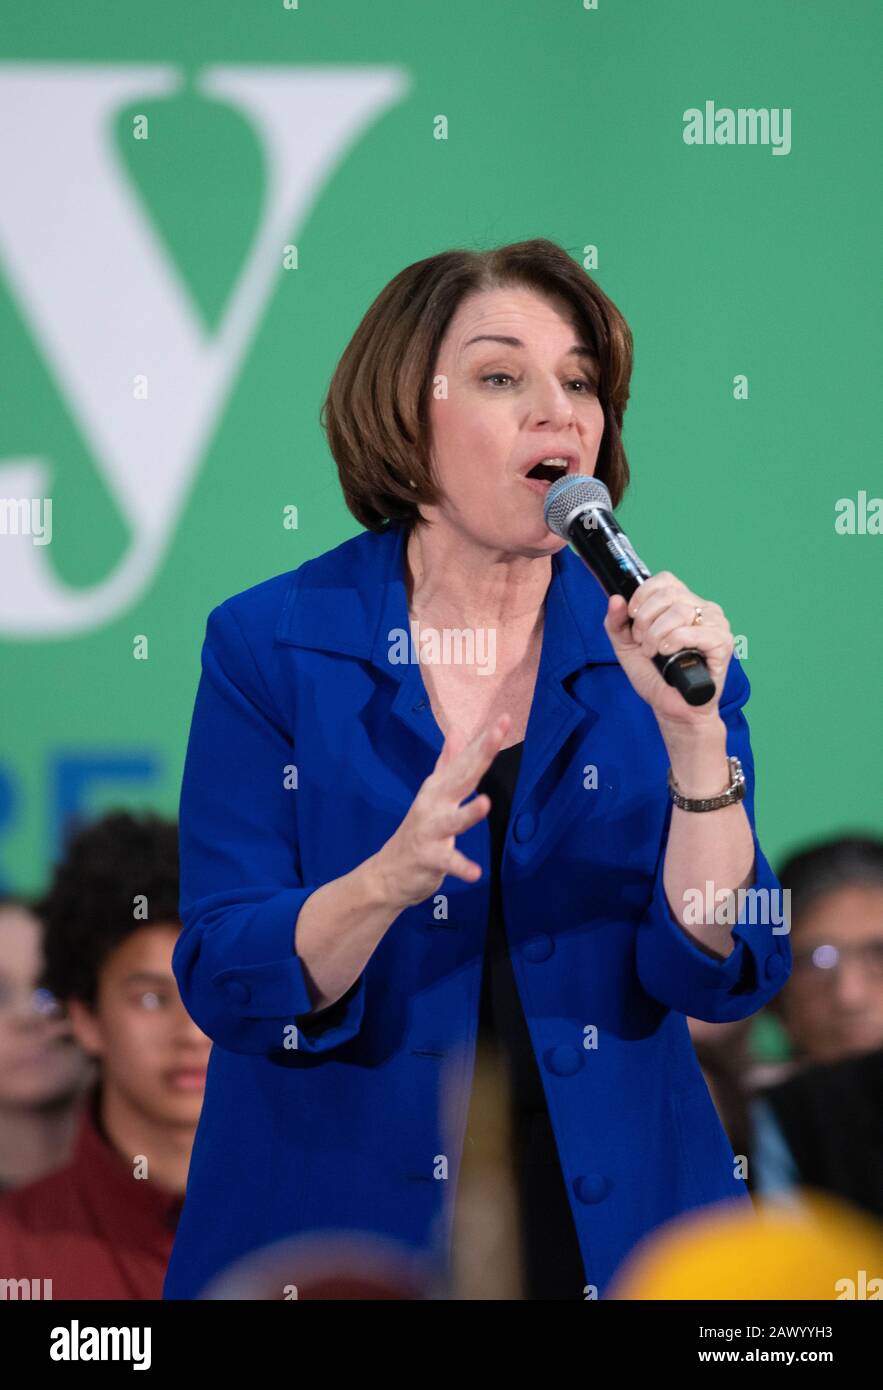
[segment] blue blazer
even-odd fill
[[[418,664],[390,662],[395,633],[409,631],[402,527],[362,533],[300,566],[227,599],[209,614],[180,800],[181,920],[173,967],[186,1008],[213,1043],[181,1219],[163,1296],[192,1299],[236,1258],[289,1236],[351,1229],[395,1239],[436,1270],[445,1268],[474,1058],[490,881],[490,838],[486,819],[457,840],[484,873],[475,885],[447,877],[441,893],[399,916],[350,990],[330,1008],[310,1018],[310,997],[293,941],[299,909],[316,887],[351,870],[383,845],[400,823],[443,747]],[[736,947],[724,962],[697,946],[668,910],[662,871],[671,812],[666,751],[652,710],[633,692],[602,627],[607,599],[580,560],[567,547],[553,556],[541,657],[502,863],[503,907],[513,967],[547,1099],[589,1285],[603,1293],[618,1265],[640,1238],[680,1212],[718,1201],[750,1201],[692,1048],[685,1015],[722,1022],[752,1015],[780,989],[791,969],[789,936],[759,923],[749,902],[733,929]],[[746,808],[754,832],[754,767],[743,708],[750,684],[734,657],[720,703],[731,753],[740,757],[747,780]],[[755,836],[755,887],[779,890]]]

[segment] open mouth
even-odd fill
[[[567,459],[543,461],[533,466],[524,476],[526,480],[545,489],[555,481],[567,475],[569,465]]]

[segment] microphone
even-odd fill
[[[639,586],[651,577],[613,516],[612,502],[608,490],[601,481],[587,475],[571,475],[551,483],[544,502],[544,518],[548,529],[569,542],[608,595],[620,594],[628,601]],[[695,649],[686,648],[667,656],[657,653],[651,659],[667,683],[675,688],[690,706],[701,706],[713,698],[715,687],[702,653]]]

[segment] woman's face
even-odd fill
[[[543,511],[546,490],[527,483],[526,474],[539,459],[569,456],[569,473],[593,474],[605,425],[603,410],[597,395],[598,367],[594,355],[573,349],[588,349],[573,324],[569,305],[563,300],[550,300],[524,287],[484,291],[463,300],[447,329],[436,364],[430,411],[433,470],[444,495],[440,506],[420,509],[430,523],[441,518],[478,543],[492,548],[532,556],[556,553],[566,543],[546,528]]]

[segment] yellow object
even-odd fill
[[[606,1295],[608,1299],[651,1300],[749,1300],[753,1299],[836,1300],[840,1299],[883,1300],[883,1225],[851,1205],[813,1189],[802,1189],[789,1201],[758,1198],[743,1212],[726,1205],[703,1209],[672,1222],[642,1242],[619,1270]]]

